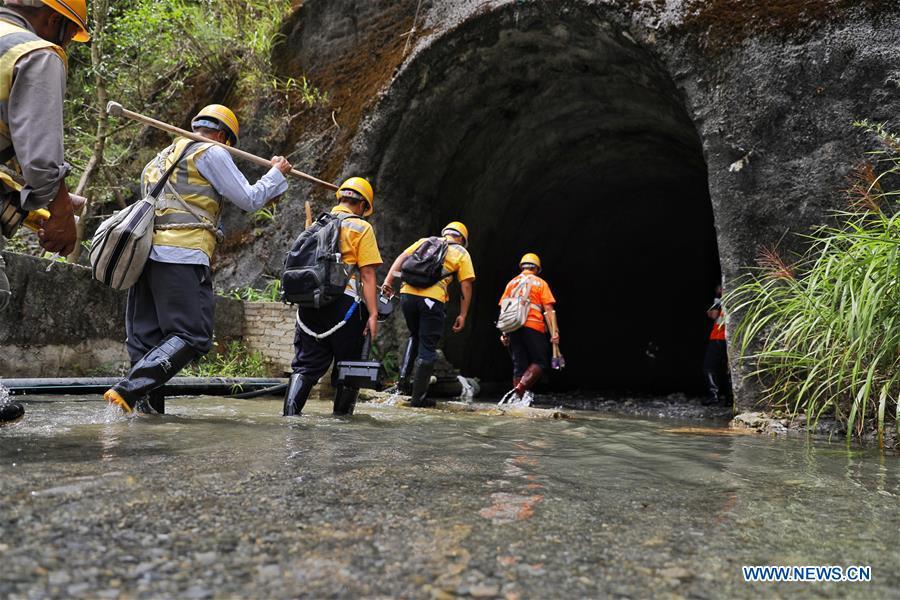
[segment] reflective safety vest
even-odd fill
[[[67,67],[67,55],[62,48],[41,38],[31,31],[0,19],[0,162],[8,165],[16,171],[20,171],[15,160],[15,153],[8,123],[8,103],[13,82],[13,75],[16,64],[21,58],[30,53],[39,50],[47,49],[55,51]],[[22,185],[14,184],[9,177],[4,174],[0,174],[0,180],[11,188],[20,190]]]
[[[194,142],[185,138],[178,138],[174,144],[165,150],[146,166],[142,178],[145,196],[153,185],[161,179],[165,172],[182,153],[187,145],[193,144],[172,174],[166,187],[158,199],[156,207],[156,227],[174,225],[181,228],[157,229],[154,233],[152,244],[200,250],[212,259],[217,241],[215,232],[218,226],[222,197],[208,181],[201,175],[196,166],[196,160],[214,145]],[[203,224],[194,228],[189,225]]]

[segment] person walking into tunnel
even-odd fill
[[[714,321],[705,353],[703,367],[708,389],[708,395],[704,403],[707,404],[732,403],[733,396],[727,352],[725,312],[723,308],[721,298],[723,290],[722,286],[718,286],[712,306],[707,310],[707,316]]]
[[[179,137],[145,166],[142,177],[143,195],[169,173],[169,180],[157,202],[155,227],[149,259],[137,283],[129,289],[126,312],[126,346],[133,365],[128,375],[105,393],[104,398],[127,413],[134,411],[164,413],[164,397],[155,391],[193,360],[207,353],[212,347],[214,297],[210,263],[220,236],[219,223],[225,199],[247,212],[257,210],[286,191],[288,186],[284,176],[293,167],[283,156],[272,157],[270,170],[253,185],[243,176],[226,150],[211,143],[200,143]],[[230,146],[238,143],[240,122],[231,110],[221,105],[211,105],[202,109],[192,120],[192,131],[206,138]]]
[[[0,60],[0,130],[0,220],[0,312],[6,308],[12,296],[2,253],[7,238],[12,238],[30,210],[46,209],[49,213],[38,234],[41,246],[46,250],[65,256],[71,253],[76,243],[74,209],[64,180],[71,167],[64,161],[64,102],[67,74],[67,57],[65,49],[72,41],[85,42],[91,40],[87,28],[87,6],[85,0],[6,0],[0,11]],[[24,407],[18,403],[0,404],[0,423],[17,420],[24,415]]]
[[[470,233],[462,222],[451,222],[441,231],[441,237],[429,237],[420,239],[398,256],[391,267],[382,287],[386,295],[393,294],[394,278],[399,275],[404,282],[400,290],[403,314],[410,333],[401,367],[398,388],[401,393],[411,395],[411,405],[415,407],[434,407],[436,402],[427,394],[437,355],[437,349],[443,333],[451,278],[456,276],[461,288],[460,312],[451,328],[454,333],[460,333],[465,327],[474,289],[475,273],[473,262],[467,248]]]
[[[542,271],[541,260],[537,254],[527,253],[518,261],[521,273],[508,283],[500,300],[501,313],[498,325],[502,332],[501,342],[509,349],[513,365],[512,391],[519,400],[529,405],[533,396],[531,391],[551,365],[551,344],[559,344],[560,338],[555,309],[556,300],[547,282],[538,276]],[[552,333],[549,341],[547,334],[547,323]]]
[[[342,361],[359,360],[364,339],[374,340],[378,331],[378,319],[376,269],[383,263],[373,228],[366,219],[375,212],[374,190],[368,180],[353,176],[344,182],[336,193],[339,204],[333,207],[330,213],[321,216],[300,237],[289,254],[283,279],[285,298],[291,301],[292,281],[302,290],[310,278],[304,274],[317,268],[316,264],[297,264],[292,267],[292,255],[296,253],[300,262],[305,256],[313,263],[322,263],[315,257],[329,244],[319,241],[333,238],[340,255],[337,272],[341,276],[333,298],[317,289],[308,297],[295,298],[299,304],[294,345],[295,357],[292,363],[293,371],[284,401],[283,416],[300,415],[313,388],[332,365]],[[332,383],[335,387],[333,415],[353,415],[360,389],[338,384],[338,370],[336,366],[332,371]],[[302,241],[309,234],[312,254],[304,255]],[[295,270],[297,277],[292,279],[290,268]]]

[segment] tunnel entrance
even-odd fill
[[[385,103],[379,156],[377,180],[384,203],[379,218],[391,257],[411,239],[436,232],[450,220],[463,220],[471,230],[470,248],[479,277],[469,327],[462,335],[445,335],[444,352],[465,374],[508,383],[511,364],[494,327],[498,299],[506,282],[518,273],[516,262],[524,252],[537,252],[544,261],[544,276],[555,292],[567,369],[551,378],[556,389],[615,390],[626,392],[700,392],[703,388],[701,365],[710,325],[705,313],[721,275],[702,145],[671,78],[648,52],[597,14],[575,11],[552,16],[536,11],[508,10],[478,17],[420,52],[392,86]]]

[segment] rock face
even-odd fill
[[[6,308],[0,321],[0,377],[50,377],[83,375],[99,371],[106,373],[118,371],[129,363],[124,344],[125,334],[124,322],[126,294],[113,291],[92,280],[90,270],[83,267],[5,252],[7,271],[14,294],[11,304]],[[216,308],[216,333],[219,338],[240,337],[243,314],[241,302],[219,297]]]
[[[555,0],[307,0],[285,26],[286,40],[278,52],[285,77],[306,75],[333,99],[326,112],[311,117],[309,130],[295,123],[282,134],[296,164],[327,177],[365,175],[375,183],[379,207],[374,221],[387,263],[413,239],[438,232],[449,219],[462,219],[472,229],[471,249],[480,276],[470,323],[463,335],[446,337],[446,355],[467,374],[495,380],[508,378],[509,363],[493,328],[497,298],[524,251],[536,251],[544,257],[546,278],[555,289],[569,370],[558,382],[572,387],[701,392],[701,364],[709,323],[704,315],[720,277],[731,285],[766,246],[778,245],[787,254],[802,243],[798,235],[829,219],[829,211],[841,206],[845,178],[871,142],[851,122],[863,117],[897,126],[900,112],[900,6],[893,0],[801,0],[776,3],[747,0],[740,10],[721,0]],[[302,200],[313,199],[317,209],[327,209],[333,198],[300,184],[279,207],[278,223],[231,245],[218,274],[220,287],[246,283],[279,273],[283,252],[302,225]],[[740,408],[751,408],[757,398],[750,381],[736,376]],[[404,335],[399,319],[392,326],[388,341]]]

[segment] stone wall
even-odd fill
[[[129,360],[124,346],[125,332],[124,321],[126,294],[109,289],[92,280],[89,268],[6,252],[7,272],[13,291],[12,303],[0,315],[0,377],[13,378],[75,376],[95,374],[113,374],[125,368]],[[218,296],[215,311],[215,336],[221,340],[241,337],[244,306],[238,301]]]
[[[276,376],[291,371],[291,362],[293,358],[293,344],[295,328],[296,308],[280,303],[254,302],[244,302],[243,341],[248,349],[259,352],[268,364]]]

